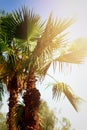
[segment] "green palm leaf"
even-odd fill
[[[41,28],[42,27],[38,25],[38,23],[40,19],[39,15],[35,15],[33,12],[33,11],[28,10],[25,6],[24,8],[21,9],[23,10],[15,11],[13,14],[13,16],[15,20],[17,26],[16,27],[16,31],[15,35],[17,35],[15,37],[19,39],[28,40],[26,39],[32,40],[30,39],[37,38],[39,36]]]
[[[8,17],[4,17],[2,18],[1,27],[1,31],[6,35],[7,39],[8,37],[11,41],[14,37],[15,38],[22,40],[31,40],[35,39],[39,37],[43,29],[42,28],[43,24],[44,23],[40,22],[40,16],[33,13],[34,12],[29,10],[25,7],[24,7],[20,10],[19,8],[18,12],[16,9],[12,14],[8,15],[6,16]]]
[[[2,101],[2,97],[4,96],[4,87],[2,82],[0,80],[0,101]]]
[[[14,24],[14,20],[11,14],[10,14],[6,15],[6,16],[1,18],[1,22],[0,25],[1,29],[0,32],[1,30],[0,37],[4,40],[5,38],[5,40],[10,47],[11,43],[11,42],[14,37],[14,32],[15,28]],[[10,31],[9,32],[9,30],[10,30]]]

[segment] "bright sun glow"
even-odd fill
[[[72,41],[78,38],[87,38],[87,4],[87,0],[47,0],[46,3],[46,5],[42,4],[46,10],[46,6],[47,4],[47,12],[50,12],[51,9],[53,13],[53,16],[60,18],[76,18],[77,20],[67,31],[69,32],[68,39]],[[75,66],[70,74],[67,75],[66,73],[65,75],[59,74],[59,76],[57,72],[56,78],[61,81],[63,80],[64,81],[71,85],[73,89],[74,89],[77,94],[86,100],[87,98],[87,93],[86,95],[87,87],[87,78],[86,80],[87,74],[87,61],[86,63],[79,67],[79,68]],[[48,102],[52,108],[52,106],[56,106],[55,107],[55,108],[59,108],[57,107],[60,106],[65,109],[62,109],[63,112],[61,113],[70,119],[73,125],[76,130],[87,130],[87,122],[86,124],[87,116],[87,104],[81,106],[81,111],[78,113],[74,113],[76,112],[72,110],[72,105],[71,107],[67,100],[62,101],[58,104],[54,105],[53,104],[53,102],[50,102],[49,99],[48,95],[50,94],[48,92],[47,96],[45,94],[45,98],[46,96],[47,98],[48,96]],[[47,16],[47,14],[45,11],[44,14],[45,12]],[[43,98],[44,96],[44,94],[43,93]],[[48,79],[47,79],[48,81],[50,80]],[[42,91],[44,91],[43,89]]]
[[[52,10],[54,16],[56,16],[62,18],[76,18],[77,20],[75,24],[72,25],[74,26],[71,26],[69,30],[70,32],[70,38],[74,39],[78,37],[78,36],[81,37],[87,37],[87,12],[86,14],[87,10],[87,1],[85,0],[47,0],[46,2],[48,7],[47,11],[48,10]],[[48,8],[50,8],[51,6],[51,9]],[[44,4],[43,5],[44,7]]]

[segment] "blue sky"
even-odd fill
[[[35,4],[37,7],[35,0],[33,0],[33,3],[32,0],[0,0],[0,9],[3,9],[7,11],[7,12],[11,12],[15,10],[16,9],[20,8],[25,5],[26,6],[30,7],[28,8],[33,8],[34,7],[35,9]],[[37,1],[37,3],[38,3],[38,2]]]
[[[3,9],[8,10],[6,11],[11,11],[15,9],[19,8],[24,5],[28,6],[30,8],[34,8],[34,10],[36,10],[40,13],[44,12],[45,14],[47,12],[48,14],[48,10],[49,11],[55,6],[52,5],[53,1],[54,0],[52,0],[50,4],[50,0],[43,0],[45,1],[41,0],[36,0],[38,1],[34,0],[0,0],[0,8]],[[55,3],[55,0],[54,1]]]
[[[25,5],[29,7],[29,9],[32,9],[41,16],[41,18],[45,20],[50,14],[51,10],[53,13],[53,17],[57,16],[56,17],[58,18],[63,17],[61,18],[66,18],[77,17],[78,20],[77,21],[70,29],[71,32],[70,32],[72,36],[70,38],[79,36],[83,36],[87,37],[87,28],[86,30],[87,26],[87,9],[86,4],[87,6],[87,1],[85,0],[79,0],[81,1],[77,0],[0,0],[0,9],[4,9],[8,12],[11,12],[15,10],[16,9],[20,8]]]
[[[4,9],[8,12],[13,10],[18,7],[19,7],[19,6],[21,2],[21,0],[0,0],[0,9]]]
[[[57,3],[55,1],[57,0],[51,0],[51,3],[50,0],[43,0],[45,1],[41,0],[0,0],[0,9],[2,10],[3,9],[7,11],[7,12],[11,12],[15,10],[16,9],[20,8],[25,5],[26,6],[28,6],[30,10],[31,9],[32,9],[37,13],[43,18],[45,18],[49,16],[50,12],[54,10],[54,5],[53,4]],[[56,4],[55,6],[57,6]]]

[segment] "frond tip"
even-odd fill
[[[79,97],[76,95],[75,94],[72,90],[71,87],[66,84],[62,82],[57,82],[59,83],[55,83],[52,90],[53,90],[53,98],[57,98],[58,99],[61,95],[63,92],[64,94],[68,99],[76,111],[78,112],[78,108],[79,102],[80,104],[83,100]]]

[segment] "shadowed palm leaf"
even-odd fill
[[[42,25],[44,25],[40,22],[40,18],[39,15],[34,14],[33,11],[28,10],[27,8],[23,7],[21,11],[19,8],[18,12],[16,9],[12,14],[8,15],[6,16],[8,17],[4,17],[2,18],[1,27],[2,31],[6,36],[8,38],[11,40],[14,38],[20,39],[23,40],[34,40],[39,37],[42,31]]]
[[[2,96],[4,96],[4,87],[2,82],[0,80],[0,101],[2,101]]]
[[[40,19],[39,15],[34,14],[32,10],[32,12],[26,8],[24,8],[26,7],[22,8],[22,12],[20,9],[19,12],[17,11],[16,10],[14,14],[13,12],[13,16],[15,20],[16,25],[17,23],[16,32],[16,38],[27,40],[33,40],[37,38],[38,38],[41,33],[40,31],[41,31],[42,24],[40,24]]]

